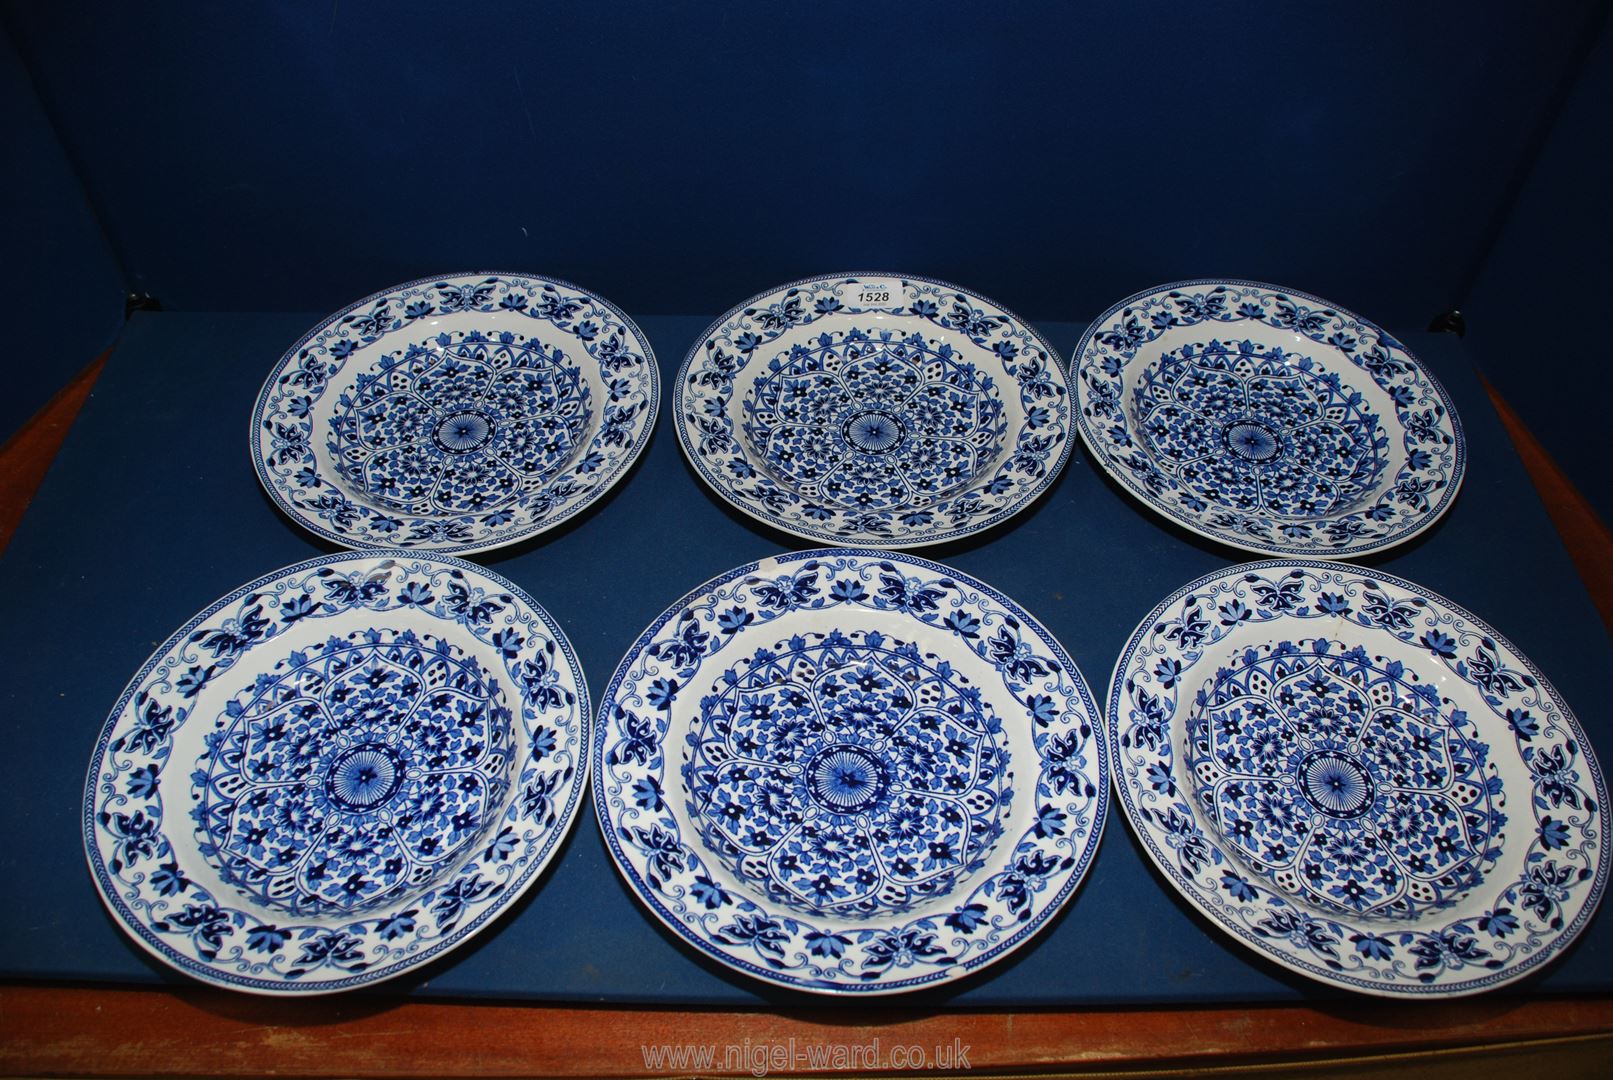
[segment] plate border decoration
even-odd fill
[[[612,860],[638,899],[688,947],[743,974],[792,989],[848,996],[895,993],[958,979],[992,963],[1028,942],[1069,899],[1089,868],[1108,816],[1108,753],[1095,700],[1077,667],[1047,629],[1012,601],[978,579],[917,556],[878,549],[830,548],[787,553],[739,566],[692,590],[664,611],[630,647],[601,698],[591,762],[595,808]],[[993,668],[1027,720],[1037,759],[1034,783],[1020,761],[1020,799],[1033,807],[996,845],[1006,861],[991,875],[976,874],[959,893],[930,911],[891,912],[884,927],[843,916],[810,914],[798,908],[721,888],[718,859],[683,833],[669,804],[681,788],[679,746],[668,752],[673,700],[680,688],[691,692],[721,676],[703,663],[749,660],[723,652],[745,626],[762,626],[791,612],[832,610],[839,605],[914,619],[928,629],[954,635],[960,649]]]
[[[1466,479],[1467,447],[1459,416],[1445,387],[1410,350],[1374,323],[1311,293],[1256,281],[1204,277],[1175,282],[1140,291],[1110,306],[1086,328],[1071,357],[1077,426],[1089,453],[1105,472],[1145,506],[1195,534],[1254,554],[1339,560],[1355,558],[1409,541],[1442,519]],[[1432,459],[1422,465],[1409,461],[1373,503],[1359,512],[1315,519],[1335,523],[1316,540],[1282,539],[1281,519],[1217,508],[1182,490],[1139,445],[1123,405],[1126,392],[1117,358],[1129,359],[1138,348],[1173,328],[1211,322],[1233,325],[1248,318],[1299,333],[1349,360],[1395,401],[1396,416],[1408,444],[1416,436],[1416,452]]]
[[[474,937],[537,882],[575,823],[585,783],[593,720],[586,680],[571,646],[556,622],[523,591],[500,576],[468,562],[417,551],[342,551],[294,564],[236,588],[188,620],[150,656],[125,687],[99,733],[86,778],[79,819],[86,860],[100,899],[130,938],[167,965],[215,986],[268,995],[303,996],[341,991],[404,975]],[[280,641],[289,629],[352,612],[424,611],[501,658],[509,692],[522,705],[510,724],[516,740],[505,804],[482,836],[428,889],[341,914],[301,916],[215,894],[189,877],[176,848],[204,861],[194,836],[192,761],[169,762],[176,735],[187,723],[211,724],[214,716],[197,717],[190,702],[210,683],[219,684],[255,647]],[[185,837],[177,846],[164,829],[164,786],[181,785],[176,813]],[[318,979],[322,967],[337,974]]]
[[[446,555],[469,555],[499,548],[550,530],[597,502],[625,476],[652,436],[661,401],[659,367],[648,339],[630,317],[603,297],[563,280],[535,274],[489,271],[423,277],[378,291],[322,319],[280,357],[255,398],[249,435],[254,471],[275,504],[303,528],[344,548],[418,551]],[[599,365],[602,379],[611,389],[590,443],[567,467],[519,504],[489,513],[406,518],[348,498],[344,484],[321,468],[309,406],[326,392],[351,358],[386,336],[433,315],[456,315],[471,312],[499,313],[541,321],[575,339],[582,352]],[[305,484],[296,477],[311,470],[311,477]]]
[[[936,544],[984,532],[1026,509],[1055,482],[1068,461],[1074,441],[1070,429],[1074,398],[1063,357],[1034,326],[995,301],[950,282],[911,274],[858,271],[805,277],[758,293],[717,318],[695,341],[681,364],[673,393],[674,423],[686,458],[707,487],[744,515],[795,536],[815,542],[896,550]],[[752,360],[767,360],[764,348],[784,334],[830,314],[915,315],[939,327],[962,334],[1001,357],[1004,375],[1016,384],[1022,408],[1037,420],[1005,436],[1012,453],[993,473],[940,500],[910,526],[895,512],[872,512],[838,532],[830,523],[849,516],[843,511],[816,507],[822,525],[788,513],[803,502],[801,495],[774,480],[755,459],[725,411],[739,376]],[[841,287],[871,280],[917,287],[928,301],[859,307],[841,303]],[[799,294],[802,302],[786,312],[785,305]],[[703,407],[695,410],[690,401],[697,396]],[[764,307],[770,318],[753,318]]]
[[[1285,559],[1246,563],[1206,575],[1166,596],[1138,625],[1116,662],[1107,700],[1106,728],[1113,752],[1116,796],[1133,833],[1170,885],[1209,921],[1262,957],[1331,986],[1382,996],[1420,998],[1472,995],[1520,979],[1567,947],[1594,915],[1607,882],[1610,866],[1605,834],[1606,783],[1581,726],[1550,682],[1510,642],[1468,611],[1429,590],[1393,575],[1324,560]],[[1505,756],[1534,780],[1527,792],[1501,789],[1504,826],[1513,844],[1528,843],[1517,879],[1473,886],[1455,911],[1436,910],[1415,919],[1356,918],[1275,892],[1265,879],[1249,877],[1190,795],[1194,782],[1176,756],[1182,739],[1175,713],[1179,698],[1204,682],[1192,669],[1216,644],[1241,627],[1294,619],[1319,619],[1318,633],[1340,618],[1356,630],[1391,635],[1401,649],[1426,654],[1429,668],[1469,687],[1486,705],[1487,719],[1463,721],[1490,735],[1488,761]]]

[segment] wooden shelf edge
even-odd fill
[[[892,1053],[958,1054],[974,1072],[1100,1071],[1165,1065],[1195,1069],[1275,1061],[1320,1061],[1539,1044],[1613,1036],[1613,997],[1466,1000],[1440,1003],[1362,1001],[1321,1008],[1290,1006],[1173,1009],[1107,1008],[1076,1012],[1030,1011],[927,1014],[895,1009],[870,1010],[854,1023],[803,1013],[603,1008],[493,1003],[380,1002],[355,998],[275,999],[205,989],[143,990],[12,985],[0,987],[0,1071],[10,1075],[343,1076],[581,1075],[603,1077],[753,1072],[761,1053],[773,1072],[811,1071],[812,1054],[829,1073],[834,1053],[863,1054],[865,1065],[892,1067]],[[681,1070],[658,1052],[684,1047],[714,1050],[709,1065],[687,1058]]]

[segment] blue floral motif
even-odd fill
[[[86,788],[85,842],[97,886],[119,920],[167,962],[207,982],[275,994],[337,990],[395,976],[459,944],[529,886],[554,853],[578,805],[590,712],[580,670],[554,622],[512,585],[468,563],[396,553],[331,555],[271,574],[220,600],[169,639],[131,683],[106,723]]]
[[[769,898],[813,914],[861,915],[905,911],[924,899],[947,894],[960,876],[979,867],[1002,832],[1001,818],[1014,794],[1005,782],[1008,757],[995,736],[1002,724],[961,676],[902,640],[854,631],[830,643],[822,633],[794,638],[724,672],[701,703],[697,748],[682,770],[691,819],[700,826],[703,843],[739,878],[759,883]]]
[[[491,337],[474,330],[448,334],[382,356],[356,378],[353,389],[338,394],[325,445],[337,474],[353,490],[396,513],[425,517],[488,513],[516,502],[522,495],[540,489],[579,454],[592,421],[591,390],[578,368],[558,349],[505,331]],[[314,472],[313,487],[324,479]]]
[[[1364,319],[1299,293],[1248,282],[1194,281],[1143,292],[1114,306],[1089,327],[1073,359],[1081,436],[1100,465],[1149,506],[1194,531],[1237,547],[1273,554],[1351,557],[1398,544],[1427,528],[1444,513],[1460,485],[1465,468],[1465,444],[1450,400],[1438,383],[1399,343]]]
[[[417,281],[376,295],[330,317],[285,354],[263,387],[255,411],[253,447],[259,477],[278,504],[308,529],[349,547],[416,548],[458,553],[490,549],[550,528],[602,496],[636,458],[652,429],[659,398],[659,374],[647,341],[627,317],[603,300],[564,283],[535,278],[492,275]]]
[[[296,652],[231,702],[215,722],[218,732],[196,764],[193,815],[204,834],[198,839],[224,881],[251,896],[263,909],[279,908],[293,916],[372,909],[433,884],[476,841],[505,799],[513,740],[511,706],[497,679],[447,641],[373,627]]]
[[[1183,896],[1231,934],[1287,967],[1335,985],[1381,994],[1411,996],[1469,993],[1515,980],[1560,952],[1584,926],[1608,881],[1603,777],[1572,714],[1538,671],[1490,628],[1448,601],[1404,580],[1327,563],[1287,560],[1235,567],[1184,586],[1150,612],[1125,646],[1111,688],[1107,724],[1117,755],[1117,792],[1143,847]]]
[[[1244,513],[1259,513],[1275,518],[1311,519],[1351,509],[1372,493],[1387,463],[1382,422],[1363,405],[1361,396],[1335,375],[1319,373],[1310,358],[1246,341],[1234,343],[1213,340],[1203,345],[1187,344],[1143,371],[1135,407],[1141,436],[1162,471],[1205,501]]]
[[[1493,789],[1481,766],[1489,751],[1447,698],[1431,702],[1414,687],[1415,673],[1352,653],[1339,642],[1324,639],[1250,650],[1217,672],[1196,701],[1186,727],[1189,752],[1184,761],[1202,804],[1232,854],[1283,891],[1339,913],[1411,919],[1450,906],[1483,880],[1499,851],[1490,847],[1504,794]]]
[[[704,480],[737,508],[777,527],[809,538],[903,547],[966,535],[989,527],[1023,508],[1053,481],[1068,453],[1069,392],[1058,357],[1035,332],[996,306],[946,284],[911,278],[879,280],[865,276],[810,279],[755,298],[721,318],[685,361],[677,389],[678,430],[686,453]]]
[[[826,331],[808,345],[797,345],[766,376],[760,377],[744,401],[744,433],[755,453],[773,475],[810,500],[845,512],[927,507],[966,486],[997,455],[1007,426],[993,379],[959,357],[950,344],[931,345],[920,332],[904,337],[889,329],[872,333],[853,327],[844,331]]]
[[[780,556],[710,581],[657,620],[625,658],[603,704],[593,753],[596,806],[613,855],[642,900],[695,947],[751,975],[807,990],[884,993],[957,977],[1018,946],[1059,908],[1089,864],[1104,817],[1106,756],[1082,679],[1043,628],[986,586],[924,559],[834,548]],[[768,320],[808,319],[811,307],[784,304]]]

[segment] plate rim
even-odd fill
[[[1143,289],[1109,306],[1086,326],[1070,358],[1075,423],[1086,450],[1095,463],[1131,497],[1155,515],[1208,540],[1236,550],[1267,558],[1314,559],[1339,563],[1381,552],[1412,541],[1442,520],[1453,504],[1466,478],[1468,450],[1463,424],[1447,389],[1425,363],[1405,343],[1373,321],[1315,294],[1267,282],[1242,278],[1199,277],[1170,282]],[[1081,360],[1094,336],[1114,314],[1135,303],[1176,290],[1204,286],[1225,286],[1256,289],[1313,302],[1375,331],[1402,352],[1427,382],[1450,418],[1454,445],[1453,474],[1437,504],[1408,529],[1387,535],[1367,544],[1354,543],[1329,551],[1236,539],[1228,533],[1214,531],[1160,503],[1127,474],[1111,465],[1111,454],[1095,432],[1090,431],[1082,405],[1085,396]]]
[[[1529,976],[1572,946],[1597,912],[1613,870],[1613,852],[1609,851],[1606,827],[1598,849],[1596,870],[1578,914],[1553,939],[1517,964],[1457,984],[1409,983],[1370,983],[1344,976],[1319,965],[1310,964],[1231,923],[1200,900],[1195,882],[1184,883],[1179,869],[1159,852],[1149,832],[1137,824],[1131,790],[1126,787],[1119,758],[1120,720],[1118,708],[1125,668],[1140,641],[1178,600],[1213,583],[1261,571],[1299,569],[1355,575],[1378,580],[1422,597],[1468,623],[1470,629],[1488,636],[1520,661],[1558,709],[1568,734],[1577,742],[1590,770],[1600,818],[1607,821],[1607,782],[1582,725],[1557,688],[1521,650],[1486,621],[1433,590],[1390,572],[1325,559],[1288,557],[1259,560],[1222,567],[1175,589],[1150,609],[1126,641],[1112,671],[1103,720],[1107,738],[1116,750],[1111,774],[1120,815],[1153,869],[1172,886],[1168,893],[1248,954],[1325,986],[1379,998],[1414,1000],[1466,997],[1495,990]]]
[[[125,940],[137,943],[146,954],[161,962],[163,973],[177,973],[210,986],[267,997],[310,997],[344,992],[397,978],[436,961],[477,936],[512,907],[544,877],[579,818],[583,792],[588,787],[593,711],[585,674],[570,642],[553,616],[521,588],[494,571],[462,559],[405,549],[348,549],[292,563],[236,587],[194,614],[157,646],[129,680],[103,722],[92,750],[78,812],[79,834],[87,868],[100,901]],[[116,724],[134,695],[163,658],[185,641],[200,625],[245,596],[287,576],[349,561],[381,561],[390,559],[428,562],[484,577],[527,606],[549,633],[577,684],[578,758],[565,807],[557,812],[557,823],[526,870],[497,898],[434,945],[399,962],[320,983],[278,982],[229,976],[201,960],[166,946],[124,903],[116,888],[108,889],[109,876],[97,842],[97,782]]]
[[[1079,413],[1070,369],[1062,355],[1032,322],[987,295],[943,279],[892,271],[854,270],[846,272],[810,275],[771,287],[732,307],[709,324],[692,343],[678,369],[672,396],[673,425],[685,458],[706,489],[750,519],[791,536],[820,544],[879,549],[883,551],[911,550],[967,538],[995,528],[1028,509],[1056,483],[1070,459],[1075,441],[1068,423],[1056,461],[1049,465],[1044,475],[1019,498],[978,522],[918,539],[882,542],[878,537],[850,537],[819,531],[803,524],[788,524],[760,515],[745,502],[736,498],[727,484],[712,476],[693,447],[684,420],[685,390],[691,365],[721,326],[760,301],[787,290],[821,282],[843,283],[846,279],[891,278],[949,289],[991,306],[1025,330],[1036,340],[1063,381],[1072,425]]]
[[[612,302],[589,289],[563,279],[537,273],[510,271],[468,271],[422,277],[388,286],[324,316],[289,346],[272,366],[254,400],[249,421],[249,453],[260,484],[278,509],[297,525],[342,548],[357,551],[405,551],[454,557],[481,554],[527,540],[554,528],[599,502],[620,484],[645,451],[653,435],[659,415],[661,395],[659,362],[647,336],[634,320]],[[530,281],[580,293],[614,314],[640,345],[648,374],[646,407],[640,433],[615,468],[595,485],[585,497],[556,515],[548,515],[520,530],[487,541],[439,546],[400,547],[394,544],[369,546],[335,531],[298,509],[271,479],[259,451],[259,435],[268,399],[278,378],[286,366],[306,344],[341,318],[392,294],[417,287],[477,278]]]
[[[924,556],[882,548],[830,547],[781,552],[750,561],[716,575],[680,596],[646,626],[627,650],[600,697],[589,763],[589,779],[596,816],[610,859],[640,909],[648,909],[682,949],[693,949],[700,958],[774,986],[827,998],[851,999],[907,993],[931,987],[948,985],[996,963],[1037,938],[1063,912],[1092,869],[1112,810],[1112,759],[1101,708],[1089,682],[1051,630],[1010,597],[976,577]],[[850,555],[872,561],[895,560],[934,569],[979,590],[1023,621],[1038,627],[1072,677],[1091,722],[1091,742],[1097,757],[1093,820],[1080,855],[1059,888],[1027,923],[986,954],[933,971],[924,977],[889,981],[876,980],[844,985],[824,985],[793,978],[726,952],[695,936],[651,894],[621,852],[598,763],[603,760],[609,728],[605,715],[633,662],[660,627],[714,587],[756,571],[765,564]]]

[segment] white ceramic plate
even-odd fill
[[[955,979],[990,964],[1026,942],[1069,898],[1096,851],[1107,807],[1106,758],[1093,700],[1079,672],[1050,634],[1018,606],[977,580],[912,556],[832,548],[786,555],[736,569],[691,592],[657,619],[623,659],[603,699],[593,753],[595,807],[616,863],[642,902],[694,949],[739,971],[776,984],[825,993],[885,994]]]
[[[1323,562],[1277,561],[1239,566],[1194,582],[1165,599],[1140,624],[1118,661],[1109,693],[1108,726],[1120,803],[1146,851],[1183,896],[1224,930],[1268,959],[1328,984],[1374,994],[1410,997],[1470,995],[1516,980],[1563,951],[1588,922],[1607,882],[1604,779],[1575,717],[1533,665],[1483,622],[1435,594],[1398,578]]]
[[[856,274],[807,279],[758,295],[723,315],[689,351],[676,386],[677,429],[686,455],[703,480],[729,504],[758,520],[790,533],[818,541],[897,548],[936,543],[981,532],[1021,511],[1053,482],[1069,454],[1069,394],[1061,359],[1036,331],[1001,307],[954,285],[906,275]]]
[[[1172,284],[1137,294],[1115,305],[1090,325],[1073,356],[1082,440],[1102,467],[1145,505],[1186,528],[1222,543],[1258,553],[1340,559],[1364,555],[1403,543],[1428,528],[1447,510],[1462,483],[1466,454],[1460,424],[1446,391],[1407,349],[1369,321],[1305,293],[1251,282],[1202,280]]]
[[[599,499],[627,470],[647,443],[659,405],[659,375],[649,343],[630,319],[608,302],[573,285],[532,275],[476,274],[414,281],[361,300],[320,323],[282,357],[266,381],[255,405],[250,443],[258,476],[276,504],[307,529],[341,546],[466,554],[496,548],[553,528]]]
[[[567,640],[546,613],[509,582],[462,561],[384,552],[338,554],[298,564],[241,587],[192,619],[157,650],[119,698],[97,743],[86,784],[82,820],[88,862],[103,900],[131,937],[159,959],[205,982],[268,995],[341,991],[399,975],[447,952],[476,934],[535,882],[574,820],[586,773],[590,715],[586,685]]]

